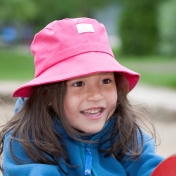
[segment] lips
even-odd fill
[[[82,111],[81,110],[81,114],[85,115],[86,116],[92,116],[90,117],[98,116],[103,112],[105,108],[93,108],[89,109],[86,110]]]

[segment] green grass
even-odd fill
[[[150,84],[155,86],[159,86],[168,87],[176,89],[176,57],[156,56],[134,57],[130,56],[126,57],[116,54],[116,57],[119,62],[123,65],[141,74],[140,84],[141,83]],[[29,52],[24,51],[23,49],[15,48],[13,49],[7,48],[5,49],[0,49],[0,80],[27,80],[27,81],[33,78],[34,76],[34,70],[33,57],[31,53]]]
[[[150,84],[150,85],[166,87],[172,88],[176,89],[176,57],[158,56],[151,56],[139,57],[141,56],[135,57],[129,57],[131,56],[126,57],[120,56],[116,56],[117,60],[123,65],[139,73],[140,73],[141,77],[139,82],[142,83]]]
[[[34,67],[32,54],[28,53],[30,52],[19,51],[18,49],[14,49],[7,48],[3,49],[0,49],[0,80],[28,80],[34,77]]]

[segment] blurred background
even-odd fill
[[[2,101],[0,104],[0,114],[2,117],[1,125],[13,114],[13,108],[15,100],[11,98],[11,94],[16,87],[33,78],[34,72],[33,57],[29,49],[30,45],[35,33],[40,30],[52,21],[67,18],[73,18],[82,16],[95,18],[106,26],[107,32],[109,36],[109,41],[117,61],[142,75],[138,86],[128,95],[131,99],[146,106],[153,120],[162,143],[157,148],[157,153],[168,156],[176,152],[176,129],[176,0],[137,0],[133,1],[129,0],[73,0],[44,0],[1,0],[0,3],[0,97]]]

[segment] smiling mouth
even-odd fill
[[[97,116],[101,114],[104,110],[106,108],[93,108],[95,109],[90,109],[83,111],[81,111],[81,115],[82,114],[86,116]]]

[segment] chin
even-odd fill
[[[95,134],[99,132],[103,129],[103,125],[102,127],[93,128],[89,129],[84,129],[84,132],[91,134]]]

